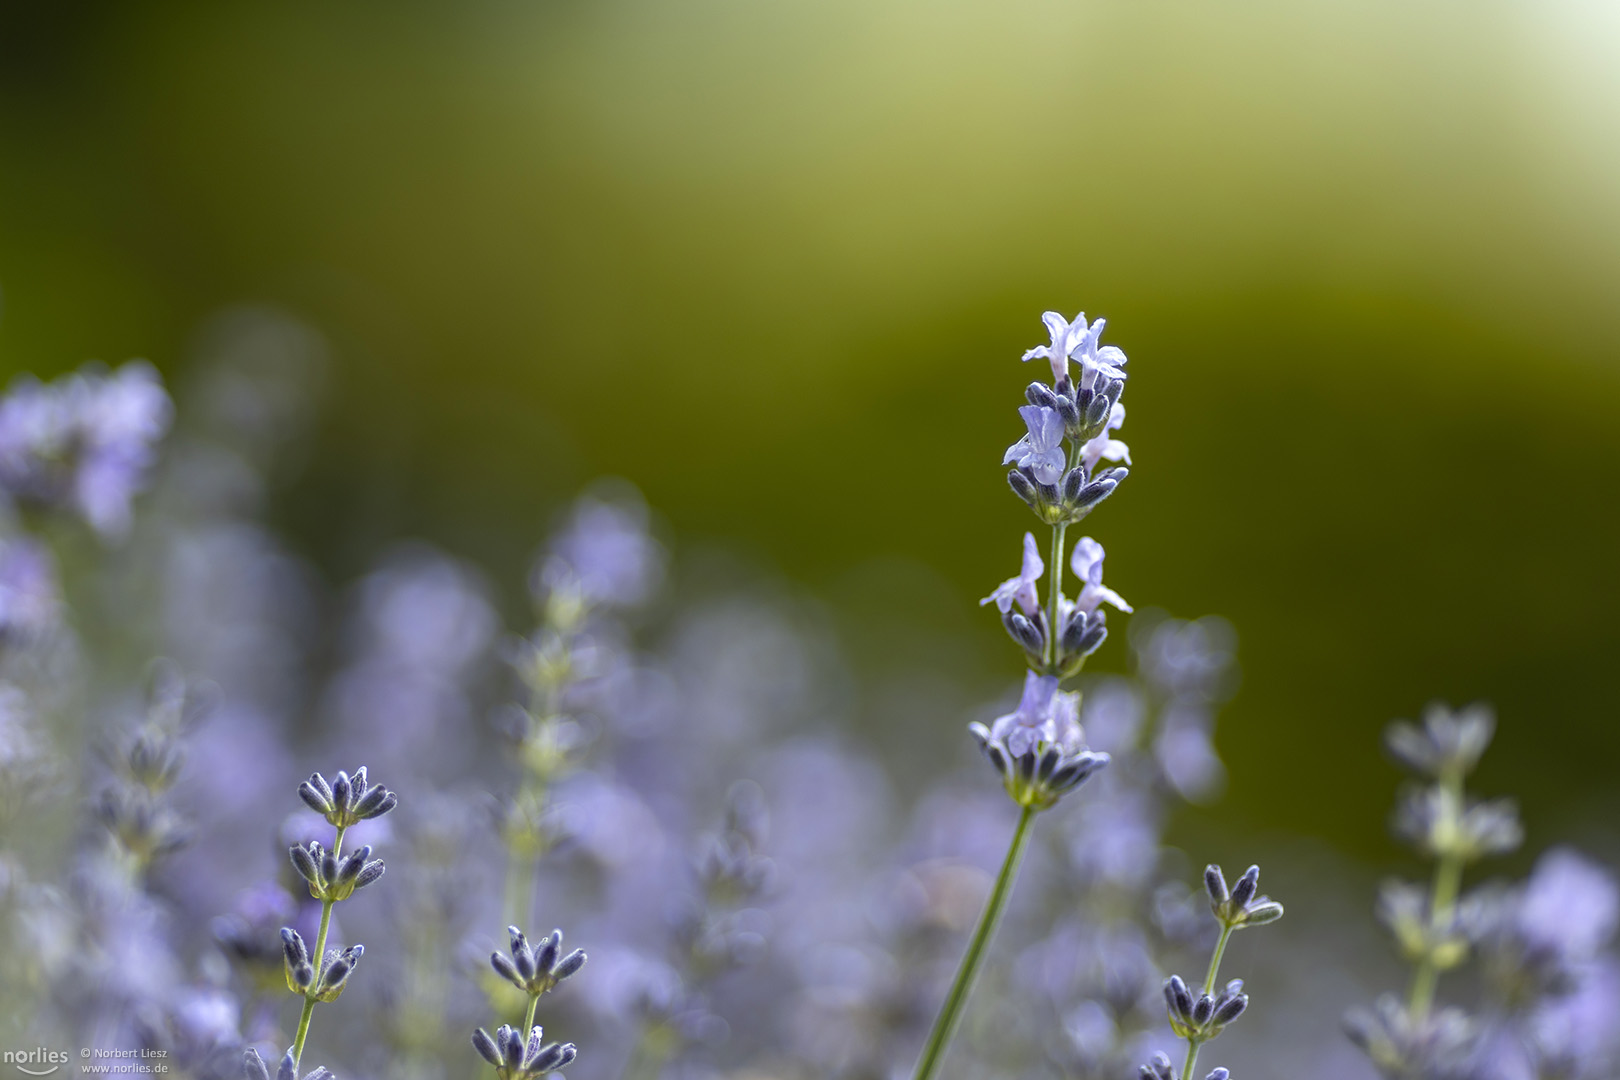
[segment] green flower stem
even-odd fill
[[[1443,929],[1451,920],[1460,888],[1465,859],[1452,849],[1439,855],[1432,887],[1429,923],[1432,931]],[[1414,971],[1409,995],[1408,1010],[1414,1019],[1422,1019],[1427,1016],[1435,998],[1440,970],[1431,951],[1426,953],[1418,963]],[[1452,770],[1442,776],[1441,783],[1455,800],[1454,805],[1461,807],[1464,794],[1462,773]]]
[[[533,1026],[540,994],[536,993],[530,995],[523,1026],[521,1031],[526,1041]]]
[[[935,1021],[914,1074],[914,1080],[932,1080],[942,1062],[946,1050],[960,1021],[964,1006],[981,967],[991,938],[1005,908],[1030,834],[1030,827],[1037,810],[1026,805],[1022,810],[1004,862],[947,997]]]
[[[1058,641],[1062,632],[1058,622],[1061,592],[1064,576],[1063,561],[1065,546],[1066,523],[1060,523],[1054,526],[1050,556],[1051,562],[1049,570],[1050,588],[1047,640],[1045,644],[1045,656],[1048,673],[1056,676],[1058,659]]]
[[[1204,984],[1203,993],[1212,995],[1218,972],[1228,940],[1233,931],[1234,927],[1223,922],[1222,929],[1213,953]]]
[[[305,993],[305,998],[292,1050],[296,1071],[301,1064],[301,1059],[312,1017],[324,962],[325,946],[330,926],[331,913],[335,901],[326,898],[322,905],[322,913],[313,954],[314,975],[309,988]],[[341,858],[342,846],[347,826],[339,826],[336,830],[333,849],[334,858]]]
[[[1212,994],[1226,946],[1235,927],[1223,921],[1220,935],[1214,949],[1203,986],[1203,994]],[[1190,1038],[1181,1074],[1181,1080],[1191,1080],[1201,1044],[1200,1040]]]

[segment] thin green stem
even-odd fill
[[[1450,923],[1460,889],[1465,859],[1454,850],[1439,855],[1432,887],[1429,919],[1431,938]],[[1431,950],[1424,955],[1415,968],[1409,994],[1408,1011],[1415,1020],[1425,1018],[1434,1002],[1440,971]],[[1441,782],[1452,799],[1452,804],[1460,810],[1464,795],[1462,774],[1452,771],[1441,777]]]
[[[1213,953],[1204,984],[1203,990],[1204,994],[1212,994],[1217,976],[1219,966],[1222,960],[1227,943],[1234,928],[1223,922],[1222,929]]]
[[[322,912],[312,959],[314,968],[314,975],[307,990],[292,1050],[294,1059],[295,1072],[301,1064],[301,1058],[307,1038],[324,963],[325,947],[330,926],[331,914],[335,901],[328,899],[322,902]],[[339,826],[336,830],[333,849],[334,858],[340,858],[346,826]]]
[[[1061,636],[1061,628],[1058,623],[1061,591],[1064,577],[1063,558],[1065,551],[1065,541],[1066,523],[1054,524],[1050,556],[1049,579],[1048,631],[1045,646],[1045,660],[1049,674],[1057,674],[1058,650],[1058,641]]]
[[[521,1030],[526,1040],[533,1026],[540,994],[536,993],[530,995],[523,1026]]]
[[[1193,1075],[1201,1043],[1196,1039],[1189,1039],[1187,1052],[1184,1061],[1181,1074],[1181,1080],[1189,1080]]]
[[[1214,949],[1203,986],[1203,993],[1207,995],[1212,994],[1226,946],[1235,927],[1223,921],[1220,935]],[[1198,1038],[1188,1038],[1188,1049],[1181,1072],[1181,1080],[1192,1080],[1201,1042]]]
[[[1029,837],[1031,825],[1037,810],[1026,806],[1022,810],[1005,859],[946,999],[933,1025],[914,1074],[914,1080],[932,1080],[942,1062],[946,1050],[960,1021],[964,1007],[983,962],[991,938],[1005,908]]]

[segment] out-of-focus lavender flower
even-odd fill
[[[1518,915],[1518,924],[1527,938],[1577,960],[1591,959],[1613,939],[1620,914],[1620,896],[1614,878],[1599,865],[1566,848],[1555,848],[1540,856],[1524,892]]]
[[[49,788],[59,773],[58,764],[47,743],[36,728],[31,704],[27,694],[17,686],[0,682],[0,834],[4,833],[14,817]]]
[[[1098,749],[1118,755],[1136,746],[1145,720],[1145,706],[1140,692],[1134,684],[1123,678],[1104,678],[1088,688],[1082,702],[1082,721],[1088,744]]]
[[[1051,485],[1057,483],[1063,476],[1067,463],[1063,442],[1065,431],[1063,420],[1057,410],[1041,406],[1025,405],[1018,410],[1028,429],[1027,434],[1009,447],[1004,455],[1003,464],[1011,464],[1028,469],[1039,483]]]
[[[1459,1010],[1449,1008],[1415,1016],[1391,994],[1378,999],[1374,1009],[1353,1009],[1345,1019],[1346,1031],[1352,1041],[1361,1048],[1381,1074],[1392,1080],[1426,1080],[1431,1077],[1459,1076],[1466,1066],[1480,1037],[1479,1027]]]
[[[1600,955],[1614,937],[1620,902],[1615,881],[1604,869],[1568,849],[1559,848],[1542,855],[1526,885],[1515,889],[1493,890],[1472,906],[1478,909],[1468,921],[1477,942],[1485,977],[1498,1005],[1516,1021],[1527,1021],[1551,1002],[1575,992],[1598,965]]]
[[[1081,449],[1081,459],[1088,471],[1094,470],[1100,461],[1106,460],[1131,464],[1129,447],[1123,441],[1110,437],[1108,433],[1122,428],[1125,417],[1125,406],[1117,400],[1112,406],[1103,431],[1086,442]]]
[[[1620,1013],[1620,965],[1611,956],[1589,970],[1575,990],[1546,1004],[1530,1018],[1527,1044],[1536,1070],[1533,1076],[1589,1080],[1612,1077],[1620,1063],[1620,1027],[1614,1020]]]
[[[156,370],[142,361],[132,361],[108,374],[91,367],[44,385],[30,376],[18,381],[0,404],[0,487],[17,500],[70,508],[105,539],[121,538],[129,529],[132,499],[141,490],[159,440],[168,427],[172,410]]]
[[[1083,881],[1108,884],[1135,893],[1145,888],[1159,871],[1159,842],[1162,829],[1161,816],[1148,793],[1121,785],[1111,785],[1100,793],[1086,813],[1070,816],[1066,821],[1065,846],[1071,868]],[[1106,774],[1099,782],[1108,784],[1116,778]]]
[[[567,526],[553,541],[541,571],[541,581],[553,589],[567,582],[577,588],[587,603],[616,607],[631,607],[646,602],[661,582],[664,570],[664,550],[648,533],[648,512],[637,494],[632,493],[610,500],[588,495],[580,499]]]
[[[1388,727],[1385,740],[1390,753],[1401,763],[1433,779],[1452,771],[1464,775],[1471,772],[1490,743],[1495,727],[1494,715],[1488,705],[1476,704],[1454,712],[1441,703],[1433,703],[1425,710],[1422,727],[1399,720]]]
[[[1215,616],[1194,620],[1165,619],[1155,623],[1138,620],[1140,640],[1133,643],[1142,674],[1164,694],[1176,697],[1218,700],[1224,697],[1232,668],[1235,636],[1229,624]]]
[[[1045,567],[1035,539],[1031,533],[1026,532],[1023,543],[1023,559],[1020,574],[1003,582],[990,595],[980,600],[981,606],[993,602],[1003,614],[1008,613],[1014,601],[1026,615],[1033,615],[1041,607],[1036,583],[1044,572]]]
[[[1224,779],[1225,771],[1212,743],[1209,714],[1202,708],[1178,699],[1167,705],[1161,715],[1159,732],[1153,743],[1154,755],[1166,779],[1181,797],[1195,803],[1202,802],[1217,793]]]
[[[437,780],[464,766],[474,747],[442,740],[444,731],[467,727],[473,720],[472,684],[486,664],[499,626],[485,583],[472,568],[429,548],[415,544],[389,553],[359,587],[349,634],[350,661],[328,687],[326,708],[339,739],[334,753],[368,753],[379,771],[395,777]]]
[[[30,641],[38,638],[56,626],[59,618],[60,596],[54,561],[45,546],[23,536],[0,539],[0,637],[13,641]]]
[[[1083,583],[1083,587],[1076,601],[1076,607],[1089,613],[1095,611],[1099,605],[1105,602],[1124,612],[1132,612],[1132,607],[1117,593],[1102,584],[1103,568],[1105,553],[1102,545],[1091,537],[1082,537],[1075,545],[1071,559],[1071,567]]]

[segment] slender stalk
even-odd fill
[[[946,999],[934,1022],[912,1080],[933,1080],[961,1018],[964,1006],[984,960],[988,945],[1007,903],[1030,832],[1030,827],[1037,810],[1026,806],[1022,810],[1005,859]]]
[[[530,994],[522,1030],[525,1040],[533,1027],[540,994]]]
[[[1212,994],[1226,946],[1234,928],[1223,921],[1221,932],[1213,952],[1204,983],[1203,994]],[[1190,1039],[1181,1074],[1181,1080],[1192,1080],[1201,1043],[1200,1039]]]
[[[304,994],[305,999],[292,1049],[296,1071],[301,1062],[301,1058],[310,1025],[324,963],[325,946],[330,926],[331,913],[335,900],[323,900],[321,918],[312,959],[315,971],[309,988]],[[346,826],[339,826],[336,831],[333,849],[334,857],[340,858]]]
[[[1233,931],[1233,927],[1223,922],[1222,929],[1213,953],[1206,977],[1203,989],[1204,994],[1213,994],[1214,987],[1219,967],[1229,938]]]
[[[1432,886],[1429,921],[1431,931],[1439,931],[1451,921],[1460,889],[1465,860],[1453,850],[1439,855]],[[1414,1019],[1422,1019],[1427,1016],[1435,998],[1440,971],[1431,953],[1426,953],[1415,968],[1409,994],[1408,1010]],[[1464,794],[1462,774],[1452,771],[1441,777],[1441,783],[1454,800],[1453,805],[1461,807]]]
[[[1058,623],[1061,592],[1064,577],[1063,558],[1065,551],[1065,541],[1066,523],[1060,523],[1054,526],[1050,556],[1051,560],[1049,574],[1050,586],[1047,640],[1045,644],[1045,658],[1049,674],[1057,674],[1058,643],[1062,630]]]

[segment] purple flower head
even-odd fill
[[[1105,602],[1124,612],[1132,612],[1132,608],[1120,595],[1102,584],[1103,564],[1105,553],[1101,544],[1089,537],[1083,537],[1076,543],[1071,559],[1071,568],[1084,584],[1076,603],[1077,607],[1089,613],[1095,611],[1099,605]]]
[[[1080,748],[1083,742],[1078,720],[1079,700],[1076,694],[1059,692],[1057,678],[1027,672],[1021,699],[1015,711],[996,719],[989,732],[990,738],[1004,745],[1009,753],[1015,757],[1021,756],[1044,742],[1070,753]]]
[[[661,581],[664,565],[664,551],[648,532],[648,514],[638,495],[633,493],[610,501],[588,495],[579,500],[568,526],[553,542],[552,553],[542,569],[542,581],[554,588],[560,581],[571,580],[589,603],[620,607],[634,606],[648,600]]]
[[[36,639],[55,626],[58,618],[60,597],[54,561],[46,548],[26,537],[0,539],[0,636],[26,640]]]
[[[1207,616],[1193,621],[1170,618],[1143,625],[1143,635],[1133,643],[1140,668],[1147,681],[1163,694],[1209,701],[1222,700],[1231,692],[1235,665],[1235,633],[1229,624],[1217,617]]]
[[[1039,597],[1036,583],[1044,572],[1044,564],[1039,553],[1037,544],[1032,534],[1026,532],[1024,539],[1023,561],[1019,575],[1006,580],[989,595],[980,601],[981,606],[993,601],[1002,613],[1007,613],[1015,600],[1026,615],[1033,615],[1039,608]]]
[[[1599,953],[1613,938],[1620,915],[1620,898],[1615,881],[1601,866],[1566,848],[1555,848],[1539,858],[1529,880],[1518,913],[1519,928],[1530,942],[1552,948],[1569,960],[1585,960]]]
[[[1122,380],[1127,376],[1123,369],[1127,359],[1123,351],[1113,346],[1098,347],[1098,341],[1107,321],[1100,318],[1093,323],[1076,344],[1073,358],[1080,362],[1082,370],[1080,385],[1083,389],[1094,389],[1099,377],[1109,381]],[[1076,321],[1083,323],[1083,314]]]
[[[107,375],[89,369],[45,385],[31,379],[16,384],[0,404],[0,484],[14,497],[72,509],[103,537],[120,538],[129,528],[132,500],[142,487],[158,443],[171,419],[170,402],[153,367],[135,360]]]
[[[141,489],[158,441],[167,430],[171,417],[171,404],[155,370],[143,362],[131,362],[94,384],[83,405],[79,421],[84,450],[75,483],[75,502],[88,523],[104,536],[121,537],[129,528],[132,498]]]
[[[1202,803],[1217,793],[1224,780],[1224,768],[1213,746],[1210,730],[1211,718],[1196,704],[1174,703],[1166,709],[1161,721],[1161,730],[1154,744],[1155,757],[1168,782],[1184,798],[1193,803]]]
[[[1104,430],[1084,444],[1081,451],[1081,459],[1087,470],[1093,470],[1102,459],[1131,464],[1129,448],[1123,441],[1109,437],[1108,433],[1119,429],[1124,422],[1125,412],[1123,404],[1116,401],[1112,407]]]
[[[1042,406],[1025,405],[1018,409],[1028,428],[1028,434],[1007,449],[1002,464],[1012,464],[1031,470],[1037,481],[1043,484],[1056,484],[1063,475],[1068,462],[1062,444],[1064,429],[1062,417],[1056,410]]]
[[[1085,314],[1081,311],[1071,323],[1055,310],[1043,313],[1042,319],[1051,337],[1050,345],[1037,346],[1025,352],[1022,361],[1045,357],[1050,361],[1055,381],[1061,381],[1067,376],[1069,361],[1076,349],[1081,348],[1089,336]]]

